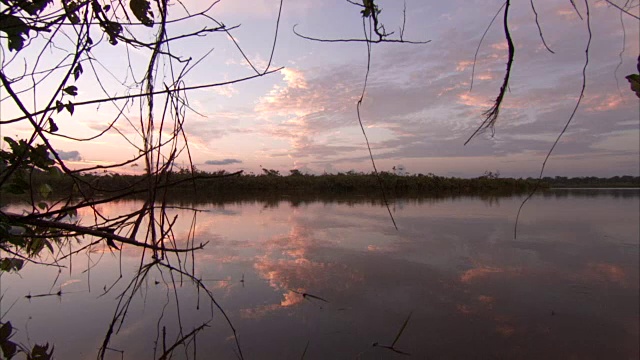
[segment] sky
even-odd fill
[[[407,0],[404,39],[428,44],[386,43],[372,45],[370,72],[360,113],[378,170],[389,171],[402,164],[407,172],[471,178],[490,171],[513,177],[537,176],[549,149],[569,119],[579,97],[588,36],[585,2],[576,0],[577,12],[568,1],[535,0],[534,4],[545,41],[554,54],[544,48],[529,1],[512,1],[509,23],[516,50],[512,75],[494,132],[488,131],[463,145],[483,120],[483,114],[498,94],[506,67],[508,52],[500,14],[479,47],[471,89],[474,55],[486,27],[504,2],[491,0],[431,2]],[[284,0],[272,65],[283,70],[250,81],[188,92],[184,126],[193,163],[199,170],[261,172],[261,167],[287,173],[291,168],[314,174],[373,170],[355,106],[362,92],[367,68],[367,46],[363,43],[321,43],[295,36],[293,29],[307,36],[326,39],[363,38],[360,9],[343,0]],[[640,104],[624,76],[635,72],[640,45],[638,20],[599,0],[589,1],[591,33],[585,95],[572,121],[547,164],[545,176],[593,176],[640,175]],[[140,143],[136,130],[141,115],[139,103],[130,103],[124,108],[109,103],[77,107],[72,117],[64,112],[54,115],[61,133],[87,138],[100,132],[118,117],[116,126],[98,139],[81,143],[60,137],[52,137],[52,144],[72,167],[116,163],[136,155],[137,151],[128,142]],[[85,61],[85,72],[76,83],[79,95],[63,99],[77,102],[139,91],[140,86],[128,88],[145,71],[149,52],[103,43],[93,49],[94,61]],[[279,4],[278,0],[221,0],[208,14],[228,26],[239,25],[231,33],[252,63],[261,70],[265,68],[271,52]],[[184,77],[185,84],[190,86],[231,80],[255,74],[231,40],[222,32],[171,42],[171,51],[186,58],[207,56]],[[380,18],[388,32],[398,32],[403,22],[403,1],[379,0]],[[42,108],[60,76],[41,79],[38,93],[26,92],[20,95],[30,109]],[[46,48],[40,65],[62,61],[67,53],[60,50],[71,45],[72,36]],[[203,28],[211,22],[202,18],[168,25],[169,36]],[[1,126],[2,136],[28,137],[31,131],[26,122]],[[9,62],[4,71],[18,72],[34,63],[32,48],[21,53],[25,60]],[[8,100],[1,101],[0,114],[3,120],[22,115]],[[161,61],[157,78],[159,88],[171,80],[169,63]],[[192,12],[210,2],[189,0],[181,2]],[[184,10],[175,3],[169,11],[177,18]],[[144,165],[139,161],[137,167],[125,167],[121,172],[138,172]],[[184,152],[176,164],[186,166],[189,160]],[[632,2],[631,14],[639,14],[638,0]],[[140,39],[152,39],[151,34],[140,32]],[[3,65],[10,54],[2,52]]]

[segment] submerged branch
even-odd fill
[[[29,225],[47,229],[55,229],[71,231],[75,232],[78,235],[89,235],[140,247],[154,250],[155,251],[163,251],[179,253],[180,252],[188,252],[203,248],[207,243],[201,244],[192,248],[184,248],[186,249],[160,247],[142,242],[115,234],[107,230],[101,230],[85,226],[57,221],[31,218],[16,214],[0,212],[1,216],[5,216],[13,222],[17,224]]]

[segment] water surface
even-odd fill
[[[639,190],[556,190],[535,196],[523,209],[516,240],[513,235],[515,217],[521,198],[466,197],[393,200],[391,208],[399,229],[395,230],[385,209],[377,201],[360,198],[326,202],[272,201],[248,201],[220,204],[213,202],[190,205],[206,211],[196,213],[195,243],[208,242],[204,250],[172,260],[172,265],[192,269],[231,319],[245,359],[300,359],[304,352],[304,359],[404,358],[403,352],[415,358],[517,358],[636,359],[639,354]],[[61,262],[65,269],[29,265],[18,275],[2,275],[2,315],[19,331],[14,339],[27,344],[48,342],[55,345],[56,359],[95,359],[118,305],[118,295],[125,291],[140,264],[140,251],[127,246],[117,254],[99,246]],[[105,358],[132,359],[157,357],[176,340],[203,324],[209,325],[174,353],[174,358],[238,358],[233,334],[218,309],[211,306],[204,291],[198,291],[186,277],[153,268],[134,297],[120,330],[112,336]],[[193,212],[174,208],[170,214],[180,216],[175,231],[176,239],[188,239]],[[141,206],[135,200],[102,206],[101,211],[110,216]],[[393,346],[397,352],[382,346],[392,344],[408,318],[406,326]],[[62,291],[62,296],[24,297]]]

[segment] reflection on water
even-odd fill
[[[639,192],[635,190],[599,191],[554,190],[537,195],[523,210],[517,240],[512,239],[515,214],[521,198],[459,198],[396,199],[391,206],[400,230],[396,231],[378,201],[362,198],[325,201],[290,199],[225,203],[200,201],[195,243],[209,241],[204,251],[195,252],[194,273],[208,288],[234,324],[245,359],[304,359],[353,358],[402,358],[406,352],[417,358],[637,358],[639,329]],[[120,254],[98,247],[89,254],[75,255],[62,271],[30,265],[18,275],[2,275],[2,313],[18,330],[17,341],[55,343],[55,354],[59,359],[95,358],[111,320],[120,293],[124,290],[139,262],[138,250],[125,247]],[[170,344],[210,320],[186,348],[174,353],[174,358],[237,358],[233,337],[220,312],[205,305],[204,296],[185,278],[170,277],[154,268],[132,301],[130,310],[118,333],[114,334],[105,358],[152,358],[164,344]],[[188,237],[193,212],[175,209],[180,220],[175,230],[178,240]],[[106,216],[116,216],[121,210],[139,205],[134,202],[120,202],[99,209]],[[24,296],[62,292],[62,296],[24,298]]]

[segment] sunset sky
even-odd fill
[[[361,114],[379,171],[403,164],[408,172],[470,177],[497,170],[504,176],[536,176],[550,147],[570,116],[580,92],[588,33],[584,1],[575,1],[582,20],[569,1],[538,0],[534,2],[546,42],[555,54],[548,52],[541,41],[529,1],[513,1],[509,20],[516,49],[513,73],[493,137],[490,131],[463,145],[483,119],[482,114],[497,96],[506,66],[507,48],[500,15],[486,36],[478,54],[473,90],[470,85],[474,53],[485,29],[503,2],[499,0],[406,1],[406,40],[431,42],[424,44],[374,44],[370,75]],[[342,0],[285,0],[272,67],[285,67],[280,72],[243,83],[188,92],[188,101],[193,111],[187,109],[185,126],[195,164],[199,169],[260,172],[260,166],[287,173],[292,168],[311,173],[358,171],[371,172],[372,167],[356,115],[356,104],[363,87],[368,52],[364,43],[318,43],[295,36],[292,28],[308,36],[330,39],[362,37],[362,23],[358,8]],[[547,176],[639,175],[640,119],[639,100],[631,90],[625,76],[635,72],[640,43],[637,20],[602,1],[590,1],[592,35],[585,98],[547,166]],[[209,14],[228,26],[242,25],[231,33],[257,68],[264,70],[271,50],[279,4],[278,0],[222,0]],[[232,42],[221,32],[206,36],[172,43],[172,52],[196,59],[213,49],[210,55],[185,77],[187,86],[230,80],[254,74]],[[134,130],[121,118],[115,131],[95,141],[79,143],[61,138],[52,139],[55,147],[74,166],[121,161],[137,153],[122,137],[136,138]],[[93,53],[104,67],[94,63],[110,95],[121,95],[127,91],[115,79],[130,84],[133,78],[127,75],[127,57],[137,74],[142,74],[148,58],[148,51],[125,51],[123,44],[113,47],[105,43]],[[90,136],[100,131],[119,114],[112,104],[79,106],[72,117],[61,113],[55,118],[61,131],[75,136]],[[378,0],[385,29],[397,32],[402,23],[403,2],[398,0]],[[105,97],[85,63],[85,73],[78,82],[79,94],[72,100],[76,102]],[[29,136],[29,125],[2,125],[2,136]],[[169,26],[169,36],[204,27],[205,22],[197,18],[190,25]],[[2,102],[2,120],[22,115],[6,100]],[[140,120],[139,104],[126,108],[132,124]],[[202,9],[204,1],[182,1],[192,10]],[[24,94],[30,109],[42,107]],[[630,13],[640,14],[637,0]],[[15,61],[7,71],[24,65]],[[177,165],[187,164],[187,157],[181,157]],[[177,4],[169,11],[182,12]],[[50,48],[52,58],[60,55]]]

